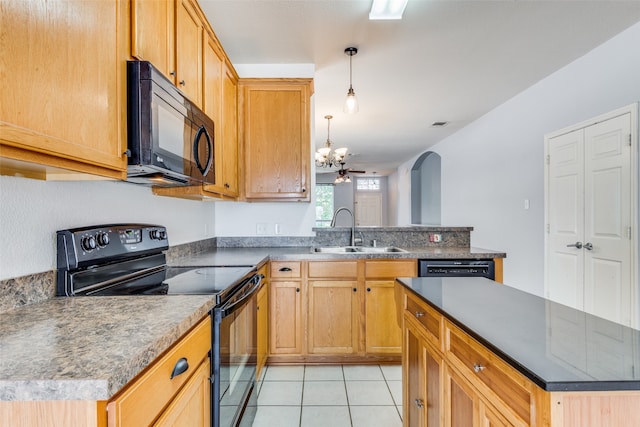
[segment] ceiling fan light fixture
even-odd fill
[[[369,20],[400,20],[406,7],[408,0],[373,0],[369,16]]]
[[[343,111],[349,114],[354,114],[359,111],[359,107],[357,98],[354,90],[352,86],[352,57],[358,53],[358,49],[355,47],[349,47],[345,49],[344,53],[349,56],[349,87],[345,101]]]

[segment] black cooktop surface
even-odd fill
[[[166,276],[163,282],[167,287],[167,294],[217,294],[223,291],[231,289],[240,284],[245,277],[256,269],[252,266],[237,266],[233,267],[168,267],[166,271]]]

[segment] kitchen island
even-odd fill
[[[455,421],[468,425],[603,426],[640,426],[640,331],[635,330],[483,278],[401,278],[396,281],[396,296],[403,329],[404,417],[405,426],[422,425],[449,425]]]

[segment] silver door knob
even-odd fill
[[[425,316],[425,313],[423,312],[419,312],[419,311],[415,313],[415,317],[419,318]]]
[[[421,409],[424,407],[424,403],[423,400],[419,399],[415,399],[415,401],[414,402],[417,407]]]
[[[577,242],[573,244],[565,245],[568,247],[574,247],[578,249],[580,249],[584,246],[583,245],[582,243],[578,241],[579,242]]]
[[[486,369],[486,367],[482,365],[478,364],[474,364],[473,367],[474,372],[478,373]]]
[[[593,246],[592,243],[588,243],[584,244],[584,249],[589,250],[589,251],[593,250]]]

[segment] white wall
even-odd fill
[[[171,246],[213,237],[215,222],[214,203],[201,202],[154,196],[149,188],[129,183],[113,181],[57,182],[0,176],[0,280],[55,269],[55,234],[56,230],[92,225],[123,222],[130,223],[137,222],[163,225],[167,227]]]
[[[470,242],[475,246],[505,251],[507,255],[504,279],[507,284],[538,295],[543,295],[544,241],[543,135],[550,132],[640,100],[640,27],[639,23],[544,79],[448,138],[428,149],[442,155],[442,225],[474,226]],[[407,223],[410,218],[409,191],[400,191],[398,195],[398,224]],[[396,177],[400,188],[409,185],[407,170],[411,168],[418,156],[399,167]],[[530,200],[530,210],[524,210],[524,199]]]
[[[312,228],[315,224],[315,191],[311,192],[311,203],[289,202],[265,203],[261,202],[247,203],[216,203],[216,236],[252,236],[257,235],[256,225],[259,223],[266,224],[267,230],[266,235],[275,235],[275,224],[280,224],[280,234],[284,236],[308,236],[313,235]],[[315,71],[315,66],[311,64],[233,64],[239,76],[247,78],[254,77],[268,77],[313,78]],[[314,104],[312,96],[311,101],[311,111],[310,130],[315,129],[314,118]],[[312,166],[310,187],[313,188],[315,184],[315,173],[314,166]],[[311,137],[309,143],[311,147],[309,161],[312,162],[314,151]]]

